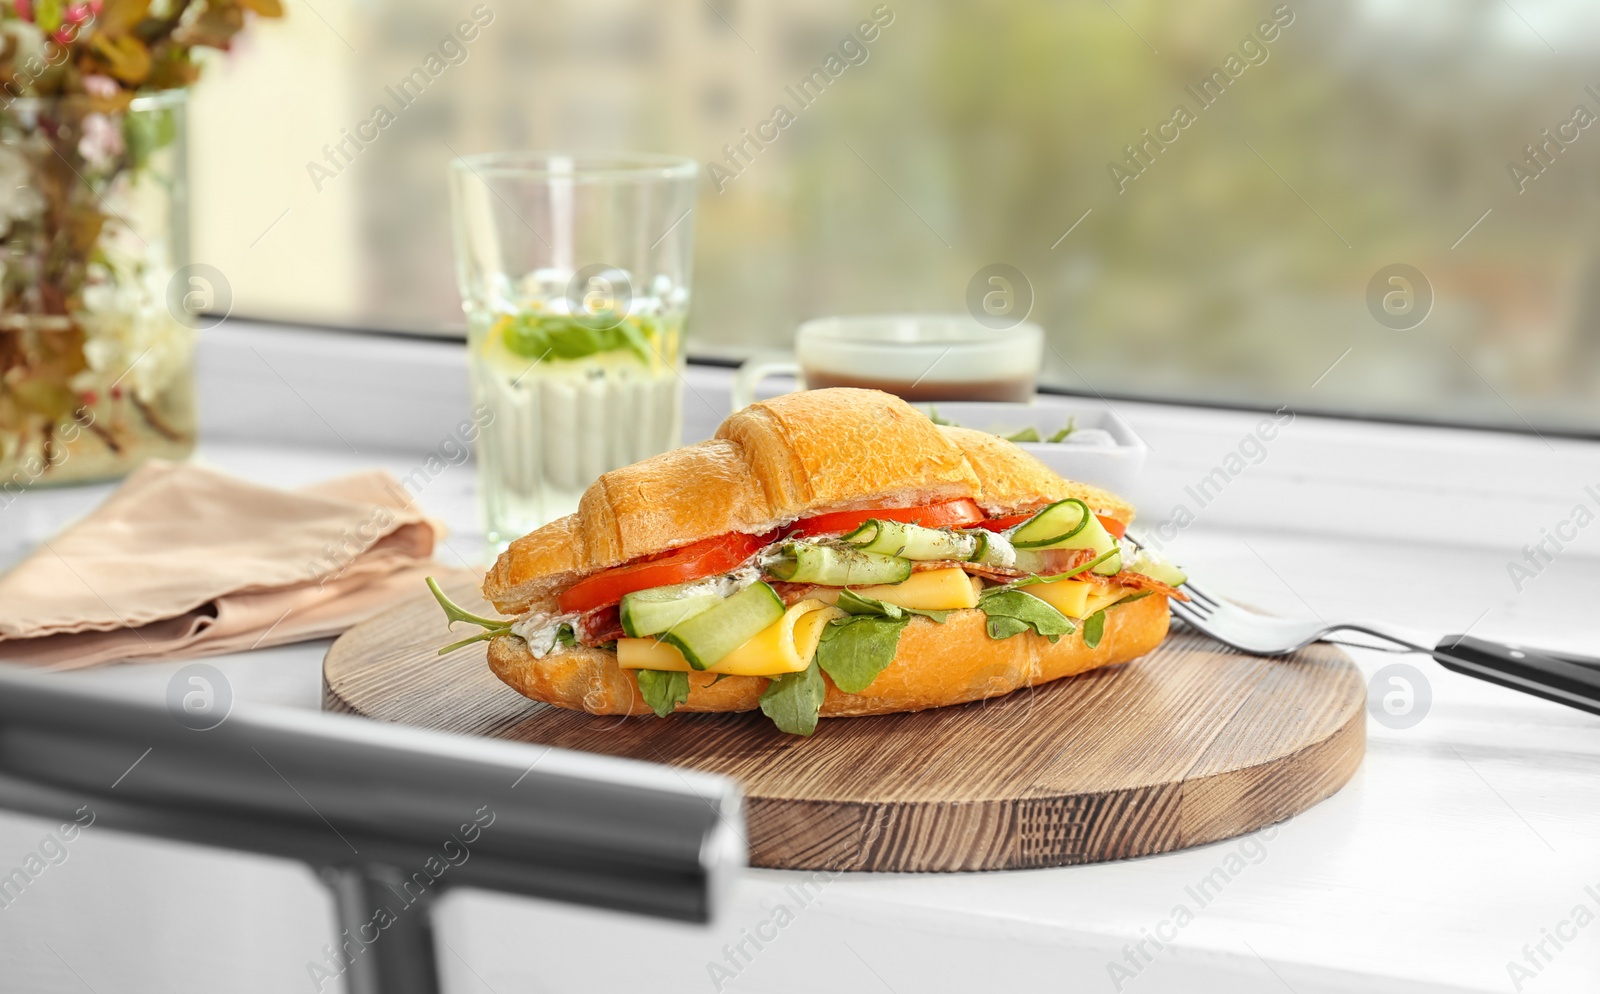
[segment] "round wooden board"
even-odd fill
[[[795,869],[942,871],[1041,867],[1119,859],[1168,851],[1235,836],[1294,815],[1341,788],[1364,756],[1366,691],[1358,670],[1339,648],[1318,644],[1287,658],[1266,659],[1236,653],[1187,632],[1175,632],[1158,650],[1139,660],[985,701],[915,713],[824,720],[810,739],[784,735],[761,714],[675,715],[665,719],[591,716],[524,699],[489,672],[481,643],[440,658],[435,649],[454,640],[432,598],[423,596],[353,628],[332,645],[324,664],[324,708],[428,728],[492,736],[677,765],[732,776],[745,790],[751,865]],[[446,585],[456,602],[492,615],[470,583]]]

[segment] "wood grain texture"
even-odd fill
[[[1365,686],[1356,667],[1340,649],[1323,644],[1272,661],[1240,654],[1184,632],[1140,660],[982,702],[914,713],[823,720],[811,739],[783,735],[760,713],[633,718],[592,716],[530,701],[505,686],[488,670],[482,644],[439,658],[436,648],[456,639],[426,594],[348,631],[331,647],[324,663],[324,708],[390,721],[659,762],[729,775],[746,790],[751,864],[774,868],[900,871],[943,871],[1043,867],[1149,855],[1232,837],[1289,817],[1337,791],[1358,768],[1365,748]],[[469,610],[489,610],[469,584],[446,589]]]

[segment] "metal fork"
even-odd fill
[[[1600,659],[1499,643],[1465,635],[1446,635],[1432,650],[1365,622],[1294,619],[1251,613],[1187,582],[1178,588],[1190,597],[1189,602],[1171,600],[1172,614],[1199,632],[1246,653],[1264,656],[1287,655],[1317,640],[1351,645],[1327,636],[1343,632],[1360,633],[1389,643],[1392,647],[1360,646],[1384,651],[1428,654],[1446,669],[1600,715]]]

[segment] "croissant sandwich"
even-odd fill
[[[1134,509],[1106,491],[1061,479],[1013,443],[977,430],[940,426],[897,397],[871,390],[826,388],[755,403],[726,419],[713,438],[604,474],[584,493],[578,511],[513,542],[485,577],[484,595],[509,621],[478,618],[453,605],[434,587],[450,618],[479,624],[485,631],[446,649],[487,639],[489,666],[502,681],[531,699],[603,716],[762,710],[785,732],[809,736],[820,719],[918,710],[987,698],[1139,657],[1157,647],[1168,631],[1168,604],[1185,578],[1122,537]]]

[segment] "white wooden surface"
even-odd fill
[[[1600,918],[1600,718],[1490,687],[1411,658],[1431,685],[1433,707],[1417,726],[1401,730],[1370,722],[1367,762],[1344,791],[1264,837],[1109,865],[974,875],[845,875],[819,884],[804,907],[794,896],[805,875],[750,870],[725,921],[705,930],[476,893],[450,895],[440,909],[441,960],[449,992],[717,991],[711,966],[746,935],[769,935],[720,990],[1278,992],[1484,991],[1593,992],[1600,984],[1600,920],[1576,926],[1577,906]],[[1168,546],[1208,584],[1274,611],[1388,617],[1430,637],[1459,630],[1600,654],[1600,528],[1591,528],[1519,593],[1505,567],[1584,497],[1581,483],[1600,482],[1600,446],[1508,436],[1297,420]],[[329,939],[330,905],[314,879],[300,866],[90,831],[0,916],[0,991],[254,992],[316,990],[304,967]],[[434,449],[466,403],[459,357],[449,345],[315,340],[318,356],[275,333],[231,324],[207,341],[203,461],[253,479],[289,486],[376,464],[404,476]],[[1155,450],[1136,497],[1153,525],[1260,417],[1115,404]],[[241,698],[316,707],[322,642],[215,659]],[[0,512],[0,566],[101,500],[108,487],[31,492]],[[470,464],[451,468],[419,493],[421,503],[456,529],[441,558],[480,559]],[[158,697],[178,664],[156,663],[76,675]],[[690,371],[702,399],[686,400],[688,431],[703,434],[722,412],[724,373]],[[32,820],[0,815],[0,874],[21,861],[47,828]],[[1118,987],[1108,967],[1143,937],[1151,961]],[[1186,890],[1219,868],[1238,870],[1203,909]],[[1518,986],[1507,969],[1543,940],[1550,961]],[[1181,902],[1196,914],[1162,949],[1148,943]],[[1369,675],[1395,657],[1356,652]],[[407,379],[425,370],[426,393]],[[1558,949],[1549,934],[1576,934]]]

